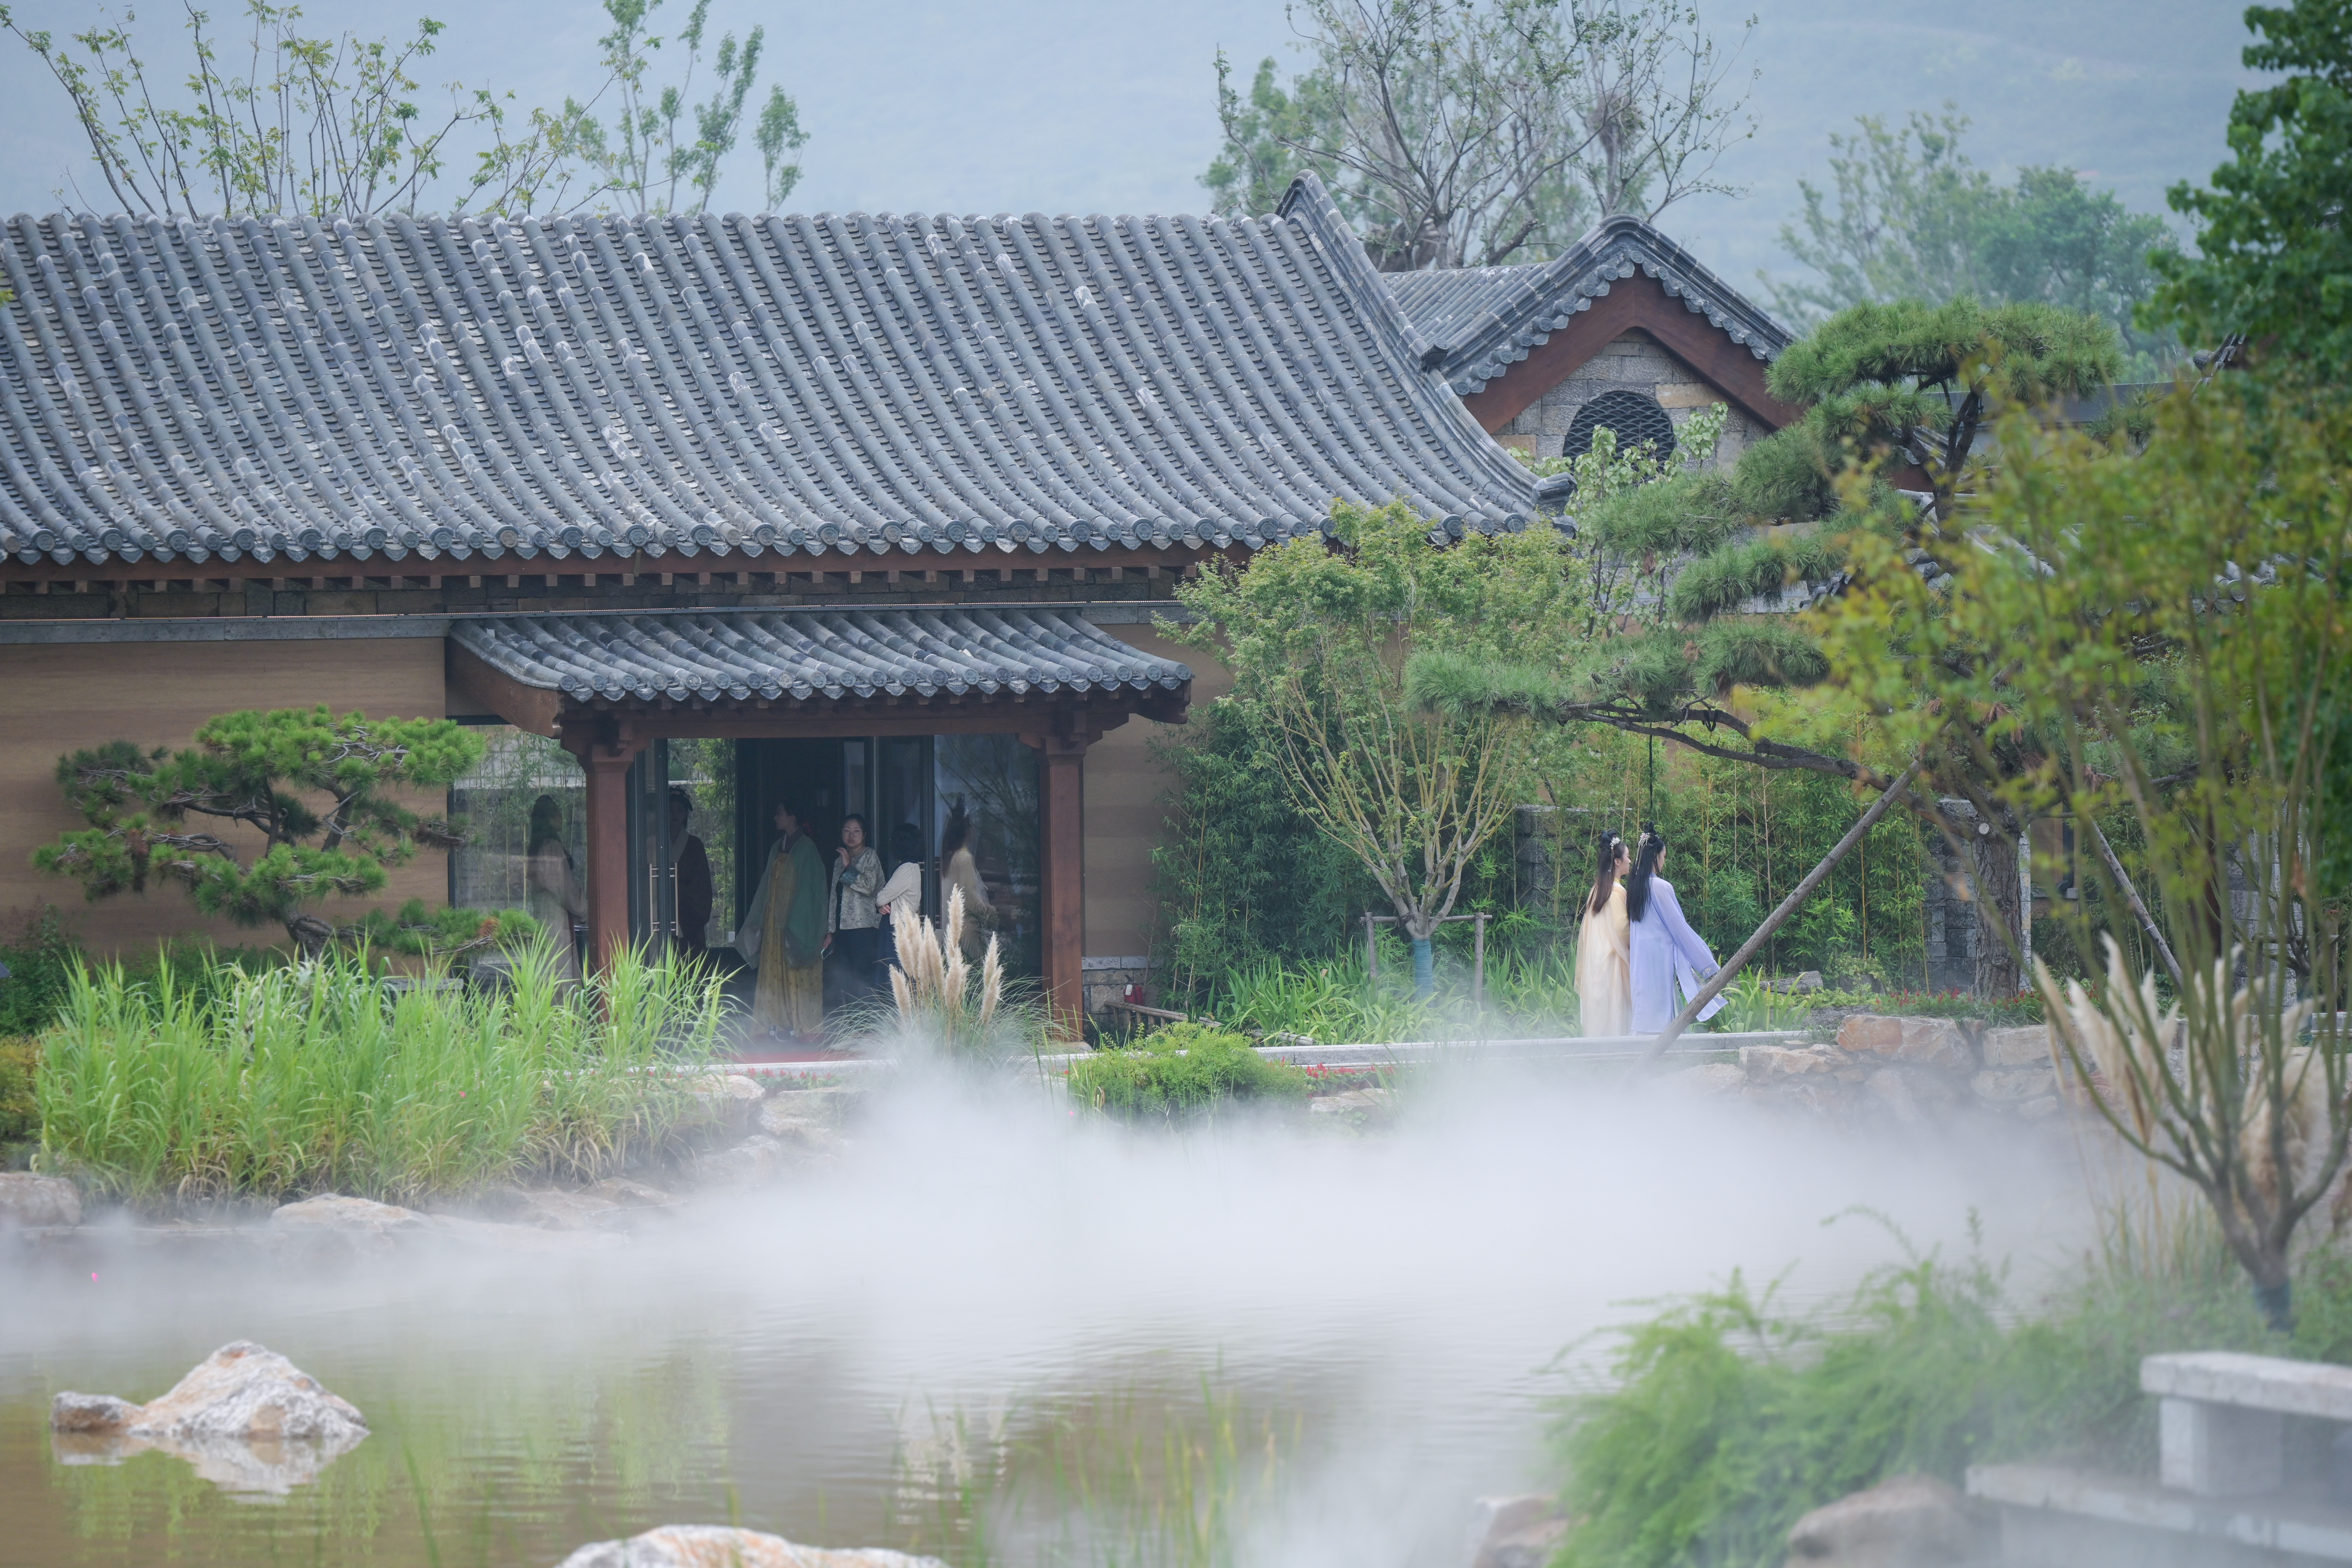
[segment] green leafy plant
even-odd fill
[[[540,936],[543,928],[539,921],[519,910],[488,911],[447,906],[431,909],[421,899],[408,900],[394,914],[373,909],[338,934],[371,949],[424,957],[444,964],[471,952],[509,950]]]
[[[1122,1120],[1182,1122],[1200,1119],[1233,1103],[1303,1101],[1310,1095],[1311,1079],[1298,1068],[1259,1056],[1244,1035],[1201,1024],[1179,1024],[1155,1030],[1132,1046],[1095,1052],[1071,1068],[1067,1086],[1074,1101]]]
[[[28,1037],[0,1036],[0,1147],[29,1142],[38,1138],[40,1127],[37,1086],[40,1048],[38,1041]]]
[[[1558,1558],[1561,1568],[1757,1568],[1786,1557],[1786,1531],[1805,1511],[1899,1474],[1924,1472],[1959,1485],[1969,1464],[2032,1458],[2131,1473],[2153,1468],[2156,1412],[2138,1388],[2138,1362],[2149,1352],[2223,1348],[2341,1358],[2347,1347],[2340,1310],[2294,1341],[2268,1331],[2214,1256],[2190,1277],[2159,1281],[2102,1270],[2084,1275],[2022,1313],[2000,1271],[1979,1258],[1954,1262],[1906,1248],[1904,1260],[1872,1272],[1848,1300],[1801,1314],[1735,1274],[1724,1288],[1672,1302],[1623,1331],[1603,1389],[1565,1402],[1553,1435],[1569,1513],[1579,1521]],[[2342,1255],[2319,1252],[2305,1266],[2314,1283],[2344,1279]]]
[[[90,825],[36,851],[33,863],[42,871],[79,880],[92,901],[165,880],[184,884],[199,911],[247,926],[282,925],[299,950],[315,955],[335,936],[334,928],[305,907],[327,896],[359,897],[382,889],[387,866],[401,864],[421,845],[446,849],[458,841],[440,818],[422,816],[398,801],[402,789],[446,785],[478,762],[483,742],[466,728],[444,720],[370,720],[356,712],[337,719],[324,706],[312,710],[247,710],[215,717],[197,730],[194,746],[173,753],[119,742],[60,757],[56,773],[61,789]],[[212,826],[247,833],[225,837]]]
[[[229,964],[193,989],[168,968],[142,982],[112,963],[77,970],[64,1014],[44,1037],[39,1090],[43,1163],[95,1190],[144,1202],[342,1192],[397,1202],[533,1175],[589,1180],[661,1143],[700,1114],[686,1074],[713,1056],[725,1005],[719,982],[700,970],[623,953],[584,985],[560,981],[547,954],[529,947],[515,952],[510,991],[497,995],[457,985],[392,990],[359,953],[255,972]]]

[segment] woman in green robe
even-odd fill
[[[821,856],[788,805],[779,805],[773,820],[782,837],[775,842],[738,933],[736,946],[756,976],[752,1015],[754,1025],[812,1045],[823,1038],[823,962],[824,943],[826,875]]]

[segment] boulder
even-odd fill
[[[426,1215],[404,1207],[341,1194],[324,1194],[278,1206],[269,1216],[268,1225],[284,1229],[342,1233],[363,1237],[389,1237],[397,1233],[420,1231],[430,1224]]]
[[[1972,1091],[1981,1100],[1999,1104],[2014,1103],[2054,1094],[2055,1074],[2048,1066],[2036,1068],[1988,1069],[1976,1073],[1970,1080]]]
[[[478,1210],[503,1223],[562,1230],[577,1230],[596,1227],[603,1216],[621,1206],[614,1198],[593,1191],[574,1191],[566,1189],[505,1187],[483,1194]]]
[[[1706,1098],[1738,1094],[1748,1082],[1744,1067],[1736,1063],[1721,1062],[1703,1064],[1673,1071],[1659,1080],[1671,1089],[1685,1095]]]
[[[813,1088],[780,1087],[762,1108],[762,1118],[773,1114],[795,1121],[813,1121],[834,1127],[845,1126],[862,1106],[865,1090],[837,1085]]]
[[[78,1190],[72,1183],[59,1178],[20,1173],[0,1173],[0,1227],[16,1226],[34,1227],[73,1226],[80,1224],[82,1210]]]
[[[279,1495],[315,1478],[323,1467],[366,1437],[368,1428],[360,1412],[276,1353],[250,1342],[235,1342],[216,1351],[164,1394],[142,1406],[110,1396],[61,1392],[52,1404],[53,1442],[61,1463],[111,1464],[152,1448],[189,1460],[201,1476],[232,1491]]]
[[[632,1208],[667,1206],[676,1201],[670,1194],[640,1182],[622,1177],[610,1177],[599,1181],[582,1190],[587,1194],[603,1198],[618,1207]]]
[[[707,1152],[693,1162],[692,1175],[702,1184],[719,1186],[739,1186],[757,1184],[775,1175],[792,1163],[784,1143],[776,1137],[757,1133],[737,1144]]]
[[[1859,1014],[1847,1017],[1841,1026],[1836,1044],[1845,1051],[1908,1066],[1974,1070],[1979,1059],[1969,1032],[1957,1020]]]
[[[1849,1060],[1839,1048],[1822,1046],[1801,1047],[1748,1046],[1739,1048],[1739,1068],[1749,1086],[1773,1087],[1810,1078],[1829,1079]]]
[[[1922,1568],[1967,1562],[1980,1552],[1979,1531],[1959,1494],[1947,1483],[1930,1477],[1915,1475],[1895,1478],[1811,1511],[1797,1521],[1789,1533],[1789,1568]]]
[[[1986,1029],[1979,1041],[1983,1066],[1990,1069],[2038,1068],[2049,1068],[2053,1059],[2047,1026]]]
[[[1471,1568],[1542,1568],[1553,1558],[1567,1530],[1567,1521],[1559,1513],[1556,1499],[1538,1494],[1480,1499],[1475,1501],[1470,1535]]]
[[[775,1535],[732,1527],[673,1525],[656,1528],[632,1538],[603,1542],[583,1546],[563,1560],[558,1568],[947,1568],[938,1560],[882,1549],[826,1549],[796,1544]]]

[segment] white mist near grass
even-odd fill
[[[120,1387],[122,1359],[188,1364],[224,1338],[260,1338],[338,1388],[396,1376],[427,1423],[436,1376],[487,1408],[523,1368],[574,1355],[583,1386],[639,1375],[667,1357],[694,1367],[726,1424],[709,1450],[746,1522],[801,1539],[855,1545],[901,1503],[906,1460],[940,1453],[942,1422],[1003,1436],[1109,1396],[1196,1411],[1217,1396],[1238,1400],[1250,1432],[1277,1433],[1283,1487],[1249,1515],[1234,1562],[1453,1564],[1472,1496],[1549,1487],[1539,1444],[1549,1404],[1606,1360],[1608,1328],[1741,1269],[1799,1302],[1835,1299],[1897,1247],[1875,1224],[1823,1221],[1866,1205],[1921,1247],[1965,1250],[1971,1213],[1982,1218],[1985,1250],[2033,1271],[2079,1255],[2092,1230],[2074,1159],[1924,1136],[1863,1140],[1596,1076],[1473,1068],[1416,1076],[1392,1132],[1333,1136],[1301,1121],[1232,1120],[1182,1133],[1128,1128],[1079,1114],[1023,1067],[902,1074],[876,1088],[839,1163],[756,1191],[701,1200],[674,1228],[647,1228],[613,1255],[357,1268],[341,1277],[257,1289],[251,1275],[187,1271],[127,1302],[42,1287],[0,1293],[1,1403],[34,1382]],[[551,1530],[581,1510],[550,1498]]]

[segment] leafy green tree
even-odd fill
[[[60,757],[57,772],[60,788],[90,825],[34,852],[37,869],[79,880],[92,901],[166,880],[184,885],[199,910],[247,927],[282,926],[299,951],[316,955],[336,932],[307,907],[328,896],[363,897],[383,888],[386,867],[404,863],[419,845],[446,849],[457,842],[440,817],[421,816],[398,803],[395,791],[446,786],[479,762],[483,742],[465,728],[444,720],[370,720],[356,712],[337,719],[323,706],[314,710],[246,710],[215,717],[197,730],[194,745],[174,753],[119,742]],[[245,859],[239,843],[212,829],[231,823],[258,836],[259,852]]]
[[[1864,536],[1933,564],[1926,547],[1966,536],[1965,500],[1987,471],[1980,437],[2001,410],[2034,407],[2110,383],[2121,356],[2113,330],[2103,321],[2036,302],[1986,307],[1967,298],[1931,307],[1914,302],[1857,306],[1833,317],[1780,356],[1768,376],[1774,396],[1808,409],[1801,420],[1746,449],[1731,470],[1681,471],[1579,508],[1578,526],[1628,573],[1651,561],[1675,563],[1658,581],[1573,669],[1540,669],[1435,652],[1417,658],[1408,676],[1416,700],[1444,711],[1533,711],[1567,723],[1598,722],[1758,767],[1823,773],[1888,790],[1899,765],[1883,743],[1856,755],[1854,714],[1826,714],[1780,697],[1819,684],[1829,669],[1815,632],[1798,616],[1751,612],[1800,584],[1814,604],[1837,595],[1850,580],[1849,553]],[[1968,800],[1986,831],[1965,834],[1979,889],[1978,990],[2010,996],[2023,987],[2016,938],[2022,921],[2016,847],[2025,826],[1996,789],[2027,760],[2012,737],[1946,728],[1926,780],[1939,795]]]
[[[2155,260],[2164,282],[2144,313],[2149,322],[2174,325],[2192,340],[2212,342],[2231,334],[2245,334],[2338,378],[2352,356],[2352,237],[2345,220],[2352,196],[2352,7],[2343,0],[2295,0],[2290,6],[2249,6],[2244,20],[2260,40],[2243,49],[2242,61],[2252,70],[2295,72],[2274,85],[2237,94],[2227,131],[2233,161],[2215,170],[2210,191],[2178,184],[2168,194],[2171,206],[2199,224],[2199,256],[2168,255]]]
[[[2152,255],[2176,248],[2161,217],[2129,213],[2111,192],[2094,192],[2070,169],[2022,168],[2013,187],[2000,186],[1959,148],[1969,122],[1948,103],[1942,115],[1915,112],[1898,132],[1876,117],[1860,117],[1856,132],[1831,136],[1832,194],[1801,180],[1802,217],[1780,229],[1781,247],[1814,278],[1788,283],[1761,275],[1776,309],[1794,321],[1811,323],[1853,306],[1908,300],[1937,303],[1967,295],[1987,302],[2040,301],[2105,318],[2125,334],[2136,371],[2153,376],[2169,340],[2162,331],[2136,331],[2133,312],[2152,295],[2158,279]]]
[[[1632,211],[1651,217],[1687,195],[1727,189],[1712,174],[1727,143],[1750,133],[1741,100],[1726,89],[1738,49],[1720,51],[1694,7],[1664,0],[1302,0],[1293,21],[1314,62],[1284,89],[1271,58],[1258,66],[1246,98],[1234,87],[1232,62],[1218,56],[1218,110],[1225,143],[1203,179],[1223,214],[1268,212],[1297,173],[1315,171],[1384,271],[1545,259],[1572,242],[1589,218]]]
[[[0,25],[38,58],[64,92],[100,175],[121,211],[163,216],[413,214],[433,205],[499,216],[600,207],[632,213],[702,210],[712,200],[722,160],[736,147],[764,41],[755,26],[741,45],[724,34],[712,62],[717,88],[702,104],[689,96],[703,53],[710,0],[697,0],[675,39],[686,56],[680,80],[665,86],[650,79],[663,39],[647,29],[659,0],[603,0],[613,28],[600,40],[606,79],[588,100],[518,113],[512,94],[450,83],[445,109],[429,110],[418,72],[446,26],[424,18],[407,41],[304,34],[300,6],[254,0],[246,9],[250,30],[226,58],[204,11],[189,11],[189,67],[176,94],[166,68],[151,68],[133,34],[133,12],[58,39],[51,31],[26,27],[1,4]],[[773,86],[754,132],[765,163],[763,192],[770,206],[784,200],[801,171],[787,156],[805,142],[793,99]],[[598,116],[609,98],[611,125]]]
[[[2002,458],[1971,503],[1968,533],[1927,539],[1913,552],[1865,535],[1848,558],[1854,585],[1822,620],[1834,681],[1882,714],[1899,743],[1920,746],[1962,714],[1980,750],[2014,759],[1994,788],[2010,815],[2065,814],[2092,842],[2079,867],[2078,949],[2105,948],[2084,984],[2039,983],[2096,1104],[2125,1142],[2198,1186],[2276,1323],[2288,1319],[2289,1256],[2297,1225],[2336,1184],[2352,1131],[2347,1078],[2345,889],[2329,876],[2347,829],[2329,809],[2342,758],[2331,710],[2352,654],[2352,400],[2250,374],[2162,401],[2144,451],[2007,417],[2000,432]],[[2137,828],[2142,870],[2137,881],[2103,843],[2099,823],[2120,818]],[[2112,928],[2137,921],[2149,939],[2137,952]],[[2134,919],[2091,930],[2095,912],[2127,910]]]
[[[1433,549],[1431,525],[1401,500],[1377,510],[1335,504],[1329,532],[1270,546],[1238,569],[1212,571],[1178,590],[1195,620],[1166,633],[1215,650],[1236,675],[1231,702],[1266,740],[1265,762],[1286,784],[1297,810],[1360,864],[1397,915],[1412,944],[1418,986],[1427,994],[1435,927],[1454,907],[1479,851],[1507,820],[1526,784],[1530,727],[1517,714],[1424,712],[1405,698],[1403,668],[1414,650],[1440,649],[1474,660],[1564,658],[1574,640],[1583,581],[1558,531],[1539,521],[1517,533],[1478,534]]]

